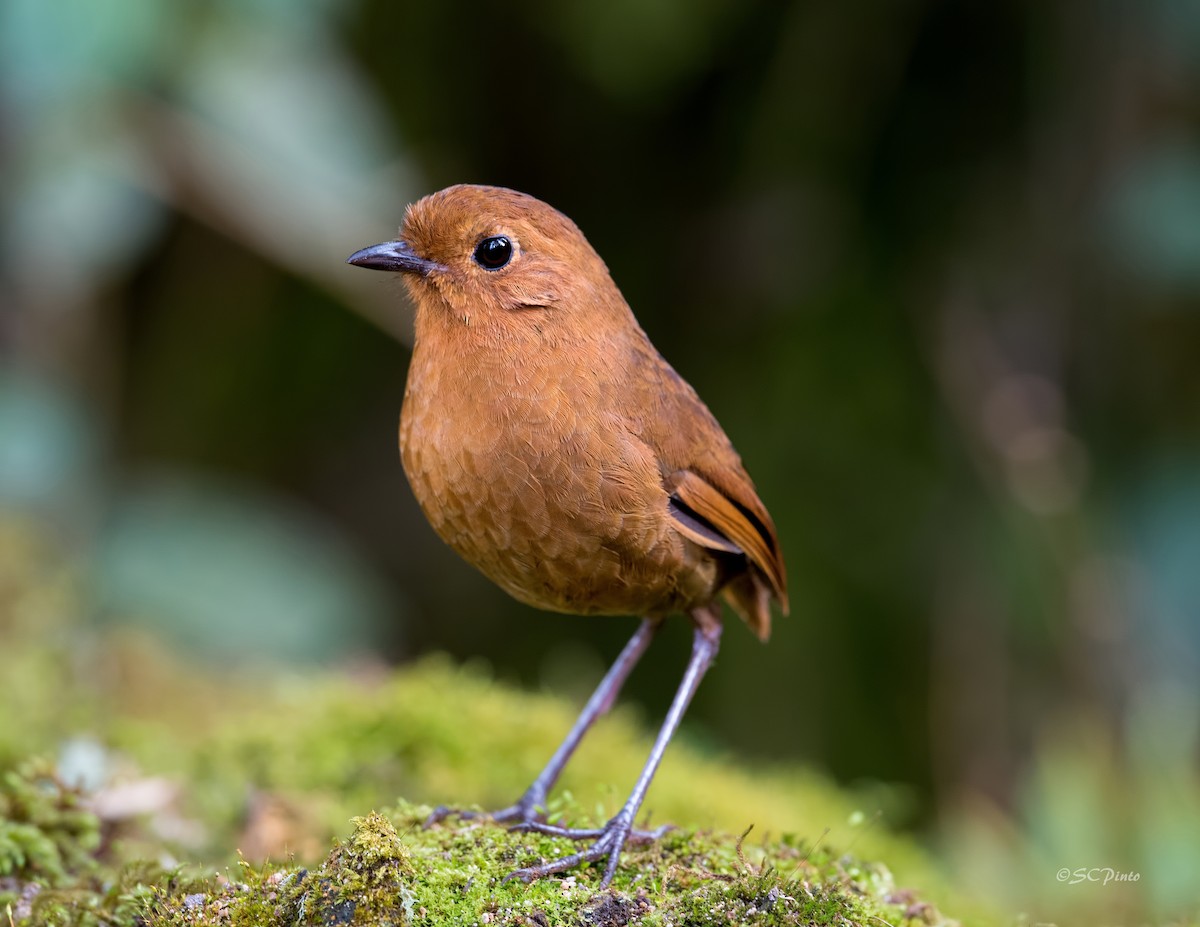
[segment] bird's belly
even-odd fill
[[[718,577],[715,562],[671,528],[665,491],[655,462],[628,446],[628,436],[599,427],[587,430],[538,428],[539,423],[509,418],[500,430],[481,415],[465,427],[463,418],[413,414],[405,405],[400,438],[402,461],[416,498],[438,535],[465,559],[517,599],[543,609],[580,614],[664,614],[710,600]]]

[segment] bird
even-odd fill
[[[528,881],[603,860],[602,888],[610,885],[626,843],[653,840],[665,830],[638,830],[634,821],[669,742],[720,646],[723,601],[765,643],[770,633],[773,602],[787,615],[787,578],[775,526],[731,441],[698,395],[651,344],[599,255],[571,219],[536,197],[502,187],[459,183],[409,204],[397,239],[361,249],[346,259],[354,266],[399,274],[415,308],[413,346],[400,417],[399,446],[402,465],[418,504],[439,538],[511,596],[536,608],[572,615],[640,616],[640,623],[549,762],[516,803],[489,816],[514,828],[567,837],[587,845],[576,853],[516,870],[507,877]],[[619,811],[601,828],[575,828],[546,822],[545,799],[588,730],[608,709],[669,614],[684,614],[692,623],[692,646],[686,670],[635,785]],[[430,822],[455,812],[439,807]]]

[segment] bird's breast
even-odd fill
[[[602,376],[585,372],[565,377],[548,364],[497,366],[486,361],[450,366],[437,362],[418,346],[412,360],[401,419],[400,446],[403,465],[418,502],[440,538],[518,600],[553,611],[601,614],[658,614],[688,608],[711,597],[717,577],[715,563],[672,528],[659,464],[650,449],[632,434]]]

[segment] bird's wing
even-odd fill
[[[709,549],[743,553],[765,576],[772,592],[787,612],[786,575],[773,524],[747,479],[738,481],[741,498],[719,488],[699,473],[684,468],[671,475],[669,482],[672,504],[671,514],[680,532],[695,542]]]
[[[696,393],[645,339],[636,342],[637,372],[626,379],[626,391],[641,392],[644,398],[625,407],[647,410],[647,414],[636,416],[635,428],[657,457],[669,497],[670,516],[677,531],[700,546],[711,550],[744,554],[749,567],[744,574],[732,578],[724,590],[725,598],[763,639],[770,627],[770,598],[776,598],[787,613],[786,573],[773,522],[757,494],[736,450],[715,418]]]

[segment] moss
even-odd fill
[[[63,786],[48,762],[33,760],[0,775],[0,875],[21,883],[35,881],[46,886],[57,886],[69,880],[71,874],[84,870],[92,863],[92,854],[100,844],[99,819],[82,807],[78,793]]]
[[[679,927],[714,923],[878,925],[904,923],[913,909],[911,896],[896,891],[888,871],[784,838],[747,848],[741,838],[715,832],[672,830],[658,843],[628,848],[611,889],[599,889],[600,867],[587,867],[529,884],[505,879],[513,869],[573,852],[575,844],[561,838],[514,832],[482,820],[452,820],[427,829],[421,825],[431,808],[407,803],[352,820],[353,830],[316,868],[240,861],[233,876],[185,874],[181,869],[113,857],[101,838],[102,822],[40,762],[6,774],[0,787],[0,834],[12,836],[0,888],[0,909],[13,925],[38,924],[87,927],[147,924],[184,927],[272,925],[378,925],[575,924],[604,927],[633,923]],[[565,816],[591,824],[579,808],[559,805]],[[921,908],[929,923],[938,920],[931,906]]]
[[[415,901],[410,888],[414,872],[408,848],[401,842],[391,822],[381,815],[374,813],[354,820],[355,829],[349,840],[338,844],[316,873],[299,872],[291,879],[292,887],[281,910],[283,922],[289,924],[321,923],[342,924],[404,925],[411,923]]]
[[[31,760],[0,776],[0,912],[10,925],[34,924],[87,926],[135,924],[150,902],[154,886],[182,887],[186,884],[177,871],[144,861],[106,861],[103,856],[102,821],[85,806],[81,793],[64,785],[45,761]]]
[[[736,836],[676,830],[658,844],[632,849],[610,889],[599,889],[600,870],[588,868],[528,884],[505,880],[512,868],[573,851],[574,843],[558,838],[513,832],[481,820],[425,829],[419,825],[430,808],[404,804],[389,812],[356,819],[354,832],[314,870],[288,868],[250,872],[247,879],[218,886],[204,897],[161,891],[152,908],[152,922],[177,927],[225,924],[328,925],[577,925],[612,927],[633,923],[654,927],[743,923],[766,925],[905,925],[918,909],[925,924],[941,921],[934,908],[913,906],[910,896],[896,892],[886,871],[780,840],[747,853]]]
[[[389,796],[403,795],[433,804],[473,802],[485,807],[503,807],[522,791],[572,721],[575,705],[498,685],[478,666],[459,667],[435,656],[367,687],[336,677],[283,684],[257,704],[233,706],[225,723],[181,744],[174,729],[208,727],[203,718],[126,720],[109,732],[108,741],[153,771],[170,773],[190,784],[191,814],[211,828],[208,853],[228,846],[245,827],[247,786],[288,803],[300,821],[298,828],[329,840],[351,816]],[[682,738],[672,746],[644,805],[656,820],[739,831],[752,822],[777,834],[830,831],[832,840],[865,856],[887,859],[905,881],[936,885],[935,869],[915,846],[872,821],[874,808],[809,771],[793,766],[764,767],[751,771],[721,757],[703,754]],[[649,749],[649,737],[632,710],[618,711],[588,737],[552,799],[551,814],[563,814],[575,799],[594,818],[607,819],[625,798],[623,785],[634,777]],[[294,840],[267,849],[273,855],[301,849]]]

